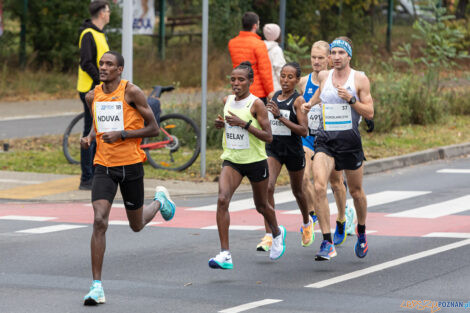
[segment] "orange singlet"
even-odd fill
[[[94,90],[94,97],[92,105],[93,123],[96,134],[96,141],[97,145],[94,163],[109,167],[129,165],[146,161],[145,152],[140,148],[141,138],[127,138],[124,140],[119,139],[113,143],[104,143],[101,137],[104,132],[140,129],[144,127],[144,120],[138,110],[129,105],[125,100],[125,91],[128,81],[122,79],[116,90],[108,94],[104,93],[101,85],[96,86]]]

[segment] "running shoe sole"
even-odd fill
[[[228,263],[226,264],[221,264],[216,261],[212,259],[208,262],[209,267],[213,269],[222,269],[224,270],[229,269],[233,269],[233,264]]]

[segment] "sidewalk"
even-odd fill
[[[0,199],[27,201],[49,201],[53,202],[68,201],[90,201],[91,195],[90,191],[84,191],[78,190],[79,180],[79,175],[63,175],[5,171],[0,171]],[[367,175],[405,167],[427,162],[445,159],[450,159],[470,155],[470,143],[466,143],[427,150],[406,155],[365,162],[364,173]],[[23,102],[0,102],[0,120],[8,118],[14,118],[26,116],[47,116],[82,112],[82,105],[79,99],[67,99],[65,100],[33,101]],[[190,182],[182,181],[145,179],[145,199],[153,198],[155,186],[162,185],[168,188],[172,196],[185,198],[209,195],[216,197],[218,186],[217,182]],[[238,190],[240,192],[251,191],[251,186],[243,183]],[[116,199],[120,199],[119,191]]]

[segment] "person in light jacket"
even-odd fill
[[[263,33],[266,40],[264,40],[268,50],[269,59],[270,59],[272,67],[272,71],[274,90],[276,91],[281,89],[280,80],[280,73],[282,68],[286,63],[283,52],[277,41],[279,39],[281,31],[280,27],[276,24],[266,24],[263,28]]]

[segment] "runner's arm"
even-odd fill
[[[367,77],[363,74],[359,74],[355,77],[355,81],[357,88],[357,94],[359,99],[356,99],[355,103],[350,105],[355,111],[366,119],[370,120],[374,117],[374,112],[373,101],[370,92],[370,83]],[[337,87],[338,92],[338,96],[348,102],[353,98],[353,95],[351,94],[345,89],[341,87]]]
[[[249,126],[248,131],[259,139],[264,141],[267,143],[271,143],[273,138],[272,135],[270,122],[268,116],[268,112],[265,105],[261,100],[257,99],[254,103],[251,109],[251,112],[261,126],[261,130],[251,125]]]
[[[303,111],[302,106],[305,102],[304,98],[301,96],[299,96],[294,103],[299,124],[297,124],[282,116],[278,107],[273,101],[270,101],[267,106],[268,110],[273,114],[274,117],[280,116],[277,119],[280,121],[293,132],[297,135],[302,136],[308,136],[308,131],[306,115]]]

